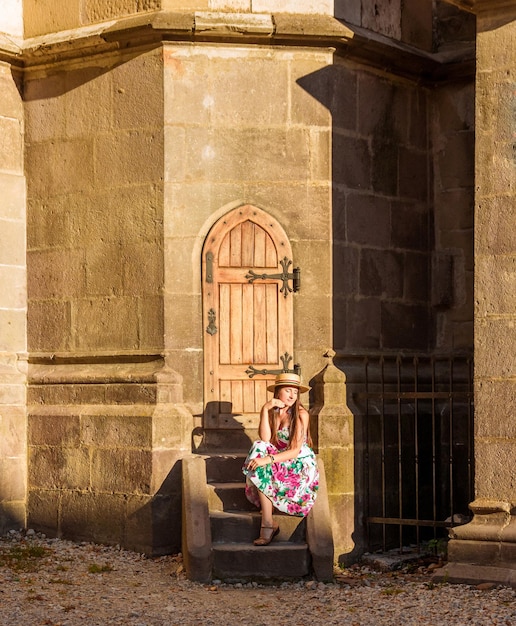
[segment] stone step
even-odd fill
[[[257,547],[252,544],[242,543],[213,543],[213,577],[229,582],[243,580],[265,580],[269,582],[276,580],[290,580],[302,578],[310,574],[311,570],[311,558],[306,544],[279,541],[276,539],[267,546]]]
[[[213,482],[207,484],[208,490],[208,505],[210,511],[257,511],[256,507],[245,497],[245,482],[229,482],[225,483]]]
[[[259,512],[210,512],[210,524],[213,543],[241,543],[252,544],[253,540],[259,536],[260,530],[261,516]],[[278,523],[280,530],[279,534],[275,537],[274,542],[281,541],[295,543],[304,543],[306,539],[306,520],[302,518],[284,515],[274,515],[274,523]]]
[[[227,453],[210,456],[205,456],[206,471],[208,483],[215,482],[241,482],[245,479],[242,472],[242,468],[247,454],[241,454],[226,452]]]

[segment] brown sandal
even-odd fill
[[[272,526],[261,526],[260,537],[253,541],[255,546],[265,546],[270,544],[274,537],[278,534],[279,530],[279,525],[274,525]],[[265,529],[270,531],[270,534],[268,536],[264,536],[263,531]]]

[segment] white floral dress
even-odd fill
[[[279,461],[250,470],[246,467],[251,459],[264,457],[270,454],[274,455],[287,449],[289,444],[289,428],[285,427],[277,432],[278,444],[276,448],[272,443],[259,440],[254,442],[243,466],[243,472],[246,476],[246,498],[260,509],[258,490],[262,492],[270,499],[277,510],[291,515],[303,517],[307,515],[314,504],[319,484],[319,474],[314,451],[304,442],[297,457],[283,462]]]

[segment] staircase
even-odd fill
[[[201,582],[209,582],[216,579],[228,582],[255,581],[277,581],[296,580],[309,577],[327,581],[333,579],[333,545],[323,464],[319,458],[320,485],[315,505],[306,519],[280,514],[274,515],[274,521],[279,524],[280,531],[271,544],[261,547],[254,546],[253,541],[260,533],[261,514],[245,497],[245,480],[241,470],[246,454],[213,454],[209,455],[192,455],[183,459],[183,527],[182,531],[183,557],[188,578]]]

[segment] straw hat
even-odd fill
[[[268,391],[274,392],[276,387],[283,387],[285,386],[298,388],[300,393],[303,393],[310,390],[310,387],[301,384],[300,380],[300,376],[294,373],[282,372],[276,376],[274,384],[267,387]]]

